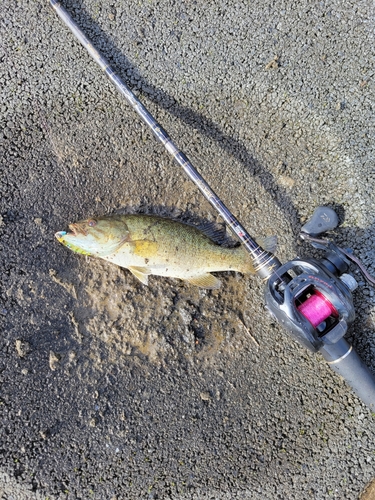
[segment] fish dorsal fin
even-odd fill
[[[220,224],[213,222],[206,222],[194,227],[196,227],[205,235],[216,243],[221,244],[227,240],[228,238],[226,231],[226,228],[224,224]]]
[[[151,270],[146,267],[142,267],[132,266],[127,269],[140,281],[145,285],[148,285],[148,275],[152,274],[151,273]]]
[[[273,236],[269,236],[262,238],[256,238],[256,242],[265,250],[272,253],[275,253],[277,246],[278,241],[277,240],[277,236],[275,235],[271,235]]]
[[[220,287],[221,285],[221,281],[210,273],[205,273],[203,274],[188,278],[184,278],[186,282],[187,281],[191,284],[192,284],[199,287],[210,289],[216,289]]]
[[[199,230],[216,243],[221,244],[226,244],[230,238],[227,233],[225,224],[220,224],[213,222],[209,222],[196,226]],[[278,243],[276,234],[271,236],[256,238],[257,243],[265,250],[270,252],[275,253]]]
[[[156,242],[148,240],[135,240],[128,243],[132,247],[134,254],[140,257],[148,258],[152,257],[156,253],[158,249],[158,245]]]

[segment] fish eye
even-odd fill
[[[93,219],[92,219],[88,221],[88,226],[90,227],[94,227],[97,223],[97,221]]]

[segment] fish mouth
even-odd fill
[[[67,232],[65,231],[60,231],[55,233],[55,236],[59,242],[63,243],[64,239],[64,238],[67,234]]]
[[[67,236],[78,236],[80,235],[87,236],[88,232],[80,224],[76,223],[73,223],[68,225],[68,229],[65,231],[61,231],[57,233],[56,234],[56,235]]]
[[[87,231],[81,226],[77,223],[73,223],[75,224],[69,224],[68,229],[64,231],[60,231],[55,233],[55,237],[57,238],[59,242],[64,242],[65,237],[71,237],[71,236],[75,237],[81,235],[87,236]]]
[[[68,230],[67,234],[74,236],[82,235],[87,236],[88,233],[87,230],[85,230],[83,226],[78,223],[74,223],[68,225],[69,231]]]
[[[68,225],[68,229],[66,233],[66,234],[70,236],[77,236],[77,234],[78,232],[75,224],[70,224]]]

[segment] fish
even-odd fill
[[[60,231],[55,234],[58,241],[74,252],[103,259],[127,269],[145,285],[148,285],[148,276],[154,275],[181,279],[199,287],[215,290],[221,286],[221,281],[211,272],[236,271],[245,274],[255,274],[251,257],[244,246],[229,248],[219,244],[213,239],[218,237],[217,228],[209,224],[202,229],[176,220],[158,216],[139,214],[126,214],[124,215],[110,215],[91,218],[70,224],[67,231]],[[266,247],[274,246],[274,242],[271,236],[265,243]]]

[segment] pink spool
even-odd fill
[[[334,306],[330,303],[322,293],[316,290],[315,290],[313,295],[310,296],[307,300],[297,307],[301,314],[306,317],[311,324],[316,327],[330,316],[338,317],[338,313]]]

